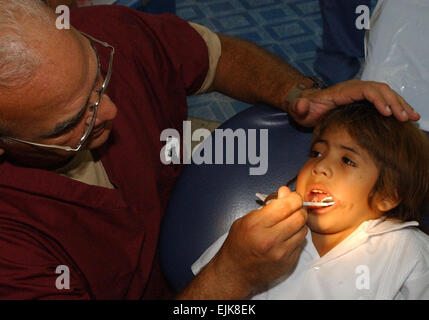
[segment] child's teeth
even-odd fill
[[[327,197],[321,200],[323,201],[320,202],[332,202],[333,200],[334,199],[330,196],[328,197]]]

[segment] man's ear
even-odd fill
[[[1,148],[0,149],[0,156],[2,156],[5,152],[5,150]]]

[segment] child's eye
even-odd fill
[[[314,158],[320,157],[321,155],[321,153],[315,150],[311,150],[309,156],[309,157]]]
[[[346,157],[343,157],[342,160],[345,164],[353,167],[357,167],[357,164],[353,161]]]

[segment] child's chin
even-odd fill
[[[327,234],[332,232],[333,231],[332,224],[327,221],[319,216],[314,215],[316,216],[308,215],[307,225],[312,232],[314,232],[322,234]]]

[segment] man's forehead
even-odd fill
[[[41,59],[41,64],[29,81],[21,87],[10,90],[3,97],[8,98],[8,105],[13,113],[19,107],[24,117],[26,111],[33,116],[42,115],[47,112],[52,112],[56,108],[64,107],[64,114],[73,111],[66,108],[74,103],[79,103],[81,96],[89,82],[90,71],[91,53],[85,40],[78,36],[75,30],[62,31],[57,30],[52,32],[30,32],[29,36],[34,35],[34,40],[29,43],[34,46]],[[0,96],[0,104],[4,107],[3,100]]]

